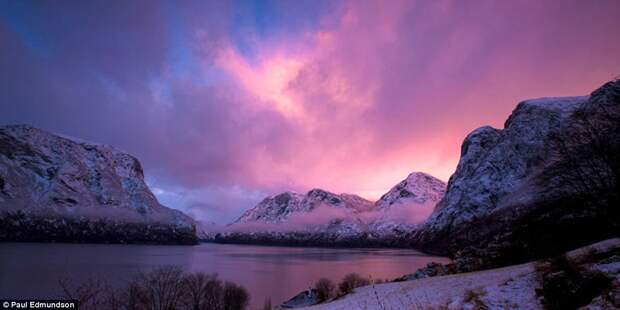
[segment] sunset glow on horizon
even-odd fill
[[[7,90],[0,94],[1,124],[26,123],[50,131],[115,146],[136,156],[143,163],[147,180],[163,204],[186,211],[201,220],[228,223],[266,196],[287,190],[302,192],[315,188],[357,194],[374,201],[411,172],[422,171],[447,181],[458,163],[462,141],[469,132],[486,124],[500,129],[520,100],[540,97],[584,95],[620,74],[620,1],[519,1],[509,2],[487,1],[281,1],[186,2],[182,9],[160,1],[134,1],[130,3],[90,2],[37,2],[7,1],[0,3],[0,80]]]

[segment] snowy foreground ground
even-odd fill
[[[536,270],[535,262],[524,264],[484,271],[421,279],[410,281],[367,286],[356,289],[354,293],[329,303],[308,307],[303,309],[315,310],[376,309],[524,309],[544,309],[534,290],[541,287]],[[620,239],[612,239],[567,253],[569,257],[579,257],[594,250],[603,251],[620,246]],[[616,274],[616,280],[620,269],[620,263],[599,265],[599,267]]]
[[[476,303],[480,301],[492,309],[542,309],[542,305],[538,301],[534,290],[537,286],[536,275],[533,263],[519,265],[486,271],[422,279],[418,280],[375,285],[359,288],[353,293],[331,303],[305,308],[314,310],[325,309],[335,310],[358,309],[444,309],[475,309]]]

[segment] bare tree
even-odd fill
[[[217,278],[217,274],[191,273],[185,273],[180,267],[172,266],[163,266],[146,273],[142,273],[130,280],[127,287],[116,291],[99,279],[91,279],[78,286],[73,286],[67,279],[60,282],[65,297],[78,300],[81,309],[140,310],[170,310],[177,309],[200,310],[244,310],[248,305],[250,296],[246,290],[241,286],[231,282],[223,282]]]
[[[221,281],[217,278],[217,274],[212,274],[197,273],[193,274],[189,274],[184,277],[183,282],[185,290],[185,294],[183,302],[186,309],[194,310],[209,309],[217,310],[223,308],[222,299],[223,290]]]

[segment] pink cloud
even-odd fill
[[[0,80],[5,87],[0,95],[2,123],[29,123],[48,130],[116,146],[139,157],[147,174],[164,192],[185,193],[165,196],[168,205],[215,218],[230,210],[223,223],[258,202],[255,193],[270,194],[285,190],[303,192],[313,187],[377,198],[412,171],[425,171],[446,181],[458,162],[461,140],[472,130],[486,123],[499,128],[520,100],[537,97],[586,94],[620,72],[619,1],[487,1],[477,1],[332,1],[316,23],[307,20],[316,1],[275,3],[275,10],[287,19],[275,35],[261,35],[260,29],[242,29],[241,39],[234,35],[238,21],[262,12],[244,12],[250,8],[220,1],[185,3],[173,9],[156,4],[111,5],[105,2],[82,5],[77,3],[6,5],[17,18],[0,18],[0,37],[2,41]],[[250,46],[249,52],[239,47],[239,41]]]
[[[337,16],[326,16],[322,29],[300,36],[283,38],[278,42],[256,42],[259,52],[257,64],[252,64],[231,48],[225,49],[218,60],[217,65],[230,74],[261,108],[272,109],[283,116],[288,124],[296,128],[295,133],[281,132],[278,139],[290,139],[286,152],[290,157],[274,158],[274,153],[284,151],[267,145],[251,155],[253,174],[258,181],[293,188],[323,187],[333,191],[357,193],[374,199],[413,170],[426,171],[447,181],[458,160],[461,140],[470,131],[487,123],[499,127],[520,100],[539,96],[584,94],[620,71],[620,62],[611,51],[620,52],[618,40],[612,44],[602,36],[592,39],[592,31],[598,31],[613,39],[607,27],[616,22],[606,19],[578,18],[590,24],[588,30],[579,29],[569,18],[573,10],[559,10],[553,3],[533,4],[507,4],[481,1],[475,8],[463,3],[445,1],[437,2],[355,2],[345,3]],[[605,14],[594,7],[587,7],[584,14]],[[585,54],[585,50],[598,52],[602,57],[594,59]],[[569,43],[589,41],[590,47]],[[555,40],[558,47],[548,44],[549,40]]]

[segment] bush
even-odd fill
[[[327,301],[332,298],[334,297],[335,290],[335,286],[333,282],[330,280],[326,278],[320,278],[315,284],[315,288],[317,295],[317,300],[319,303]]]
[[[346,275],[343,279],[339,285],[339,291],[341,296],[351,293],[355,288],[368,285],[370,284],[370,280],[361,276],[356,273],[351,273]]]
[[[151,272],[141,274],[135,278],[130,283],[130,290],[133,294],[131,295],[130,304],[138,306],[138,308],[146,307],[147,308],[164,310],[177,308],[180,303],[185,291],[183,280],[184,276],[183,271],[180,267],[172,266],[166,266],[155,269]]]
[[[594,298],[610,288],[612,284],[612,280],[602,273],[598,271],[589,269],[572,260],[565,255],[562,255],[538,264],[536,268],[538,275],[541,280],[541,288],[536,290],[538,296],[542,297],[542,302],[546,309],[554,310],[557,309],[575,309],[586,305]]]
[[[472,304],[475,310],[486,310],[490,308],[482,301],[482,296],[486,295],[486,292],[481,289],[476,289],[474,290],[468,290],[465,292],[464,301],[466,303]]]
[[[64,292],[64,297],[70,299],[78,299],[81,310],[98,309],[125,310],[141,309],[164,310],[178,309],[197,310],[207,309],[212,310],[242,310],[247,308],[250,297],[245,288],[232,282],[222,282],[215,274],[193,273],[185,273],[180,267],[166,266],[157,268],[147,273],[142,273],[130,280],[126,288],[115,290],[100,280],[90,280],[78,286],[72,287],[67,280],[61,282],[61,286]]]

